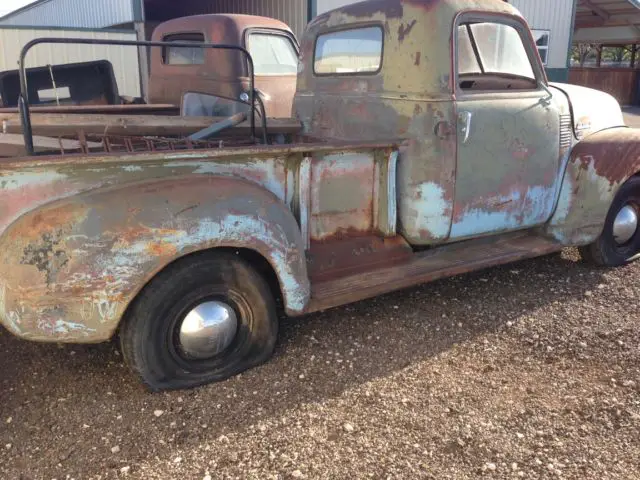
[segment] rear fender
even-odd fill
[[[565,171],[556,209],[552,217],[545,227],[546,234],[564,245],[586,245],[596,240],[602,232],[610,206],[620,187],[632,176],[640,172],[640,129],[621,127],[609,129],[593,134],[576,144],[572,150]]]
[[[0,262],[3,272],[0,279],[0,315],[12,333],[34,340],[92,342],[102,341],[111,337],[127,307],[144,285],[158,272],[175,260],[194,252],[217,247],[247,248],[260,253],[272,266],[278,278],[287,312],[294,315],[303,312],[310,296],[304,248],[297,223],[292,214],[276,196],[252,182],[233,177],[198,175],[159,180],[91,191],[51,203],[25,215],[11,225],[0,239]]]

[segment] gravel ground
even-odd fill
[[[270,363],[225,382],[194,390],[153,395],[145,392],[127,372],[115,344],[92,346],[41,345],[22,342],[0,330],[0,479],[142,478],[146,479],[285,478],[515,478],[640,479],[640,335],[638,327],[640,264],[612,271],[587,269],[573,249],[563,253],[438,282],[296,320],[283,320],[277,353]]]

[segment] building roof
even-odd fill
[[[634,24],[640,24],[640,0],[578,0],[576,12],[576,28],[590,28],[599,27],[618,26]]]
[[[38,0],[0,18],[0,26],[29,26],[52,27],[81,28],[102,28],[134,22],[135,13],[132,0]]]
[[[2,21],[10,18],[34,7],[40,4],[51,0],[36,0],[31,2],[2,16],[0,16],[0,22],[3,22]]]
[[[611,44],[640,43],[640,0],[577,0],[575,26],[574,43],[594,43]]]

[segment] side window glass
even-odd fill
[[[524,44],[520,35],[514,27],[504,24],[485,22],[475,22],[462,25],[458,27],[458,39],[457,64],[460,87],[464,90],[489,90],[532,89],[536,88],[535,74]]]
[[[297,66],[298,58],[296,50],[292,42],[287,36],[279,34],[259,33],[251,33],[247,40],[247,49],[251,55],[254,63],[255,74],[260,75],[286,75],[297,74]]]
[[[383,32],[381,27],[373,26],[339,31],[320,35],[316,40],[314,63],[314,71],[316,75],[341,75],[365,74],[374,75],[381,69],[383,46]]]
[[[472,46],[471,39],[466,25],[458,26],[458,70],[459,74],[481,73],[480,67]]]
[[[204,55],[205,49],[197,47],[195,48],[167,46],[163,48],[163,63],[170,65],[199,65],[204,64]],[[195,43],[205,43],[204,34],[194,33],[187,34],[178,34],[165,36],[163,41],[172,42]]]

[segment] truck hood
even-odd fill
[[[620,105],[614,97],[604,92],[593,89],[580,86],[561,83],[551,83],[552,87],[562,92],[568,99],[571,109],[574,126],[574,132],[579,140],[590,134],[606,129],[625,125]]]

